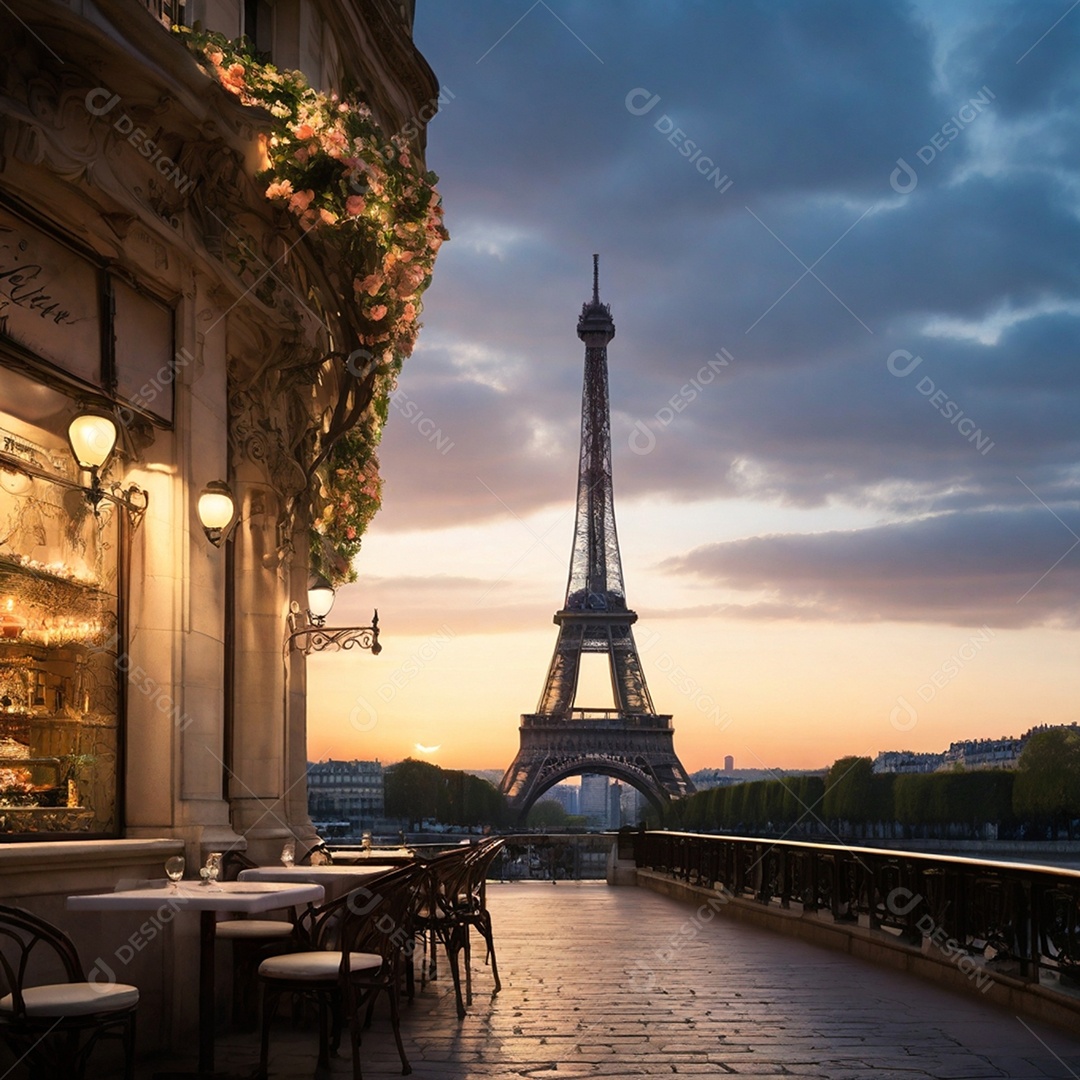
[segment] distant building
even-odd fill
[[[873,761],[874,773],[913,773],[941,771],[956,769],[974,770],[983,769],[1013,769],[1017,767],[1021,753],[1032,735],[1042,731],[1067,727],[1076,731],[1078,725],[1037,725],[1018,737],[1006,736],[994,739],[955,740],[944,753],[916,753],[908,750],[880,752]]]
[[[648,809],[648,799],[639,791],[630,785],[623,785],[621,799],[621,816],[622,824],[635,826],[646,817]]]
[[[384,785],[383,766],[377,761],[339,761],[331,759],[325,762],[307,763],[309,815],[318,830],[320,824],[349,823],[345,835],[358,836],[364,831],[372,829],[378,820],[384,817]],[[341,825],[335,824],[334,831],[340,831]]]
[[[734,759],[732,755],[726,755],[724,759],[724,771],[729,773],[733,771],[734,767]]]
[[[550,799],[560,803],[568,815],[577,815],[579,811],[579,789],[576,785],[566,784],[557,784],[546,792],[542,798]]]
[[[793,776],[808,775],[824,775],[828,770],[787,770],[771,768],[760,769],[726,769],[728,757],[725,761],[725,769],[709,768],[701,769],[691,774],[691,778],[698,790],[703,790],[740,783],[764,780],[775,780]]]
[[[904,750],[902,751],[884,751],[879,753],[872,763],[872,771],[877,774],[888,773],[902,774],[913,773],[930,773],[939,769],[943,764],[945,755],[941,753],[920,753]]]
[[[617,829],[622,825],[621,804],[623,785],[616,781],[610,784],[608,791],[608,810],[606,826],[611,829]]]
[[[1026,735],[1019,738],[1004,737],[996,739],[966,740],[952,743],[943,756],[942,768],[947,770],[957,767],[965,769],[1016,768],[1020,754],[1027,740]]]
[[[579,801],[579,813],[586,818],[588,826],[595,828],[607,828],[609,812],[609,779],[606,775],[594,774],[582,774]]]

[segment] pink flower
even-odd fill
[[[362,196],[357,195],[347,196],[345,203],[346,214],[353,217],[358,216],[364,212],[366,205],[365,201]]]
[[[311,188],[306,190],[294,193],[291,198],[289,204],[289,209],[295,213],[300,214],[307,210],[314,198],[314,192]]]
[[[298,140],[305,141],[313,139],[316,133],[310,124],[302,124],[294,130],[294,135]]]
[[[265,193],[267,198],[282,198],[287,197],[293,194],[293,189],[290,181],[287,179],[269,184]]]
[[[319,209],[319,216],[322,223],[330,225],[335,224],[338,220],[338,216],[334,213],[325,209]]]
[[[380,275],[372,274],[360,281],[357,287],[358,291],[366,292],[370,296],[374,297],[384,283],[384,279]]]
[[[245,70],[242,64],[233,63],[224,74],[222,81],[231,89],[238,89],[244,86],[244,80]]]
[[[369,316],[372,321],[379,321],[384,318],[388,310],[386,305],[379,304],[374,306],[370,309]]]
[[[324,148],[330,157],[341,158],[348,144],[347,140],[343,132],[338,129],[334,129],[324,135],[321,141]]]

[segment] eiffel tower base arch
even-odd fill
[[[671,800],[692,793],[694,788],[675,752],[669,716],[649,715],[647,726],[628,721],[554,720],[548,716],[528,714],[522,716],[519,751],[502,779],[500,789],[519,822],[524,820],[533,804],[551,787],[568,777],[584,773],[599,773],[626,782],[641,792],[661,812]]]

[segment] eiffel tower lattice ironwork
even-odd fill
[[[631,628],[638,616],[627,607],[614,513],[607,362],[607,345],[616,333],[609,306],[599,302],[598,256],[594,256],[592,301],[583,305],[576,332],[586,346],[582,406],[581,445],[574,538],[565,604],[553,617],[560,631],[537,712],[521,716],[519,752],[504,776],[500,789],[521,818],[544,792],[560,780],[582,773],[601,773],[628,782],[658,806],[695,790],[674,750],[672,716],[656,714]],[[575,705],[582,653],[607,653],[615,709],[577,709]]]

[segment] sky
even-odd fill
[[[628,3],[623,0],[418,0],[414,37],[440,82],[443,106],[428,128],[428,165],[439,174],[449,233],[424,302],[423,333],[403,371],[381,448],[385,498],[330,622],[366,621],[378,606],[384,652],[309,659],[309,750],[312,758],[421,758],[452,768],[506,768],[517,750],[519,715],[535,709],[558,632],[551,619],[565,595],[574,518],[583,356],[575,321],[591,290],[591,253],[601,253],[600,290],[617,326],[608,350],[616,511],[629,606],[640,615],[635,634],[657,711],[674,715],[675,747],[688,771],[709,766],[818,768],[844,755],[899,749],[943,751],[953,740],[1021,734],[1033,725],[1080,720],[1080,423],[1080,138],[1080,8],[1069,0],[897,3],[836,0]],[[577,706],[611,705],[604,669],[586,666]]]

